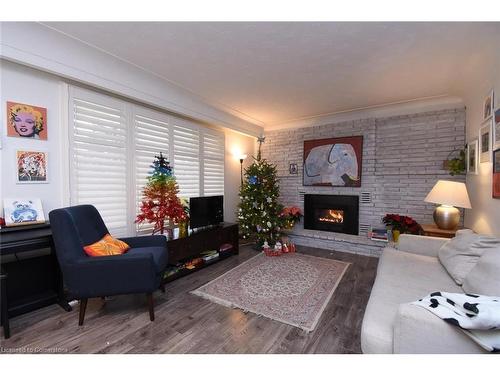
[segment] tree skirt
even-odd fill
[[[261,253],[219,277],[192,292],[196,295],[225,306],[236,308],[255,313],[283,323],[298,327],[306,331],[314,330],[324,310],[348,267],[350,263],[296,253],[283,255],[279,257],[267,257]]]

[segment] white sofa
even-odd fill
[[[364,316],[361,334],[361,345],[363,353],[483,353],[486,352],[456,327],[450,325],[423,308],[408,304],[436,291],[464,293],[463,289],[455,283],[441,264],[437,256],[439,248],[448,240],[443,238],[406,235],[401,235],[397,249],[389,247],[385,248],[379,261],[376,278]]]

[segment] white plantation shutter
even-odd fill
[[[155,111],[147,111],[135,105],[134,113],[135,165],[135,194],[136,212],[140,213],[140,206],[142,199],[142,191],[147,182],[147,178],[150,174],[152,162],[155,156],[162,152],[165,157],[170,161],[169,150],[170,130],[169,121],[169,117],[162,113]],[[151,233],[154,224],[143,223],[137,226],[137,232],[144,233]]]
[[[73,88],[70,92],[70,124],[73,123],[70,130],[71,184],[71,204],[92,204],[97,208],[109,230],[114,235],[127,235],[128,223],[127,154],[127,144],[128,140],[125,109],[125,103],[109,97],[78,88]]]
[[[154,156],[162,152],[174,168],[174,173],[180,188],[180,197],[194,197],[224,194],[224,134],[200,125],[192,121],[124,101],[113,97],[70,85],[69,98],[70,185],[71,189],[70,203],[74,205],[81,204],[91,204],[96,206],[109,230],[115,236],[131,235],[135,232],[144,233],[151,233],[153,224],[134,225],[134,221],[139,209],[142,196],[142,190],[146,183]]]
[[[179,185],[181,197],[196,197],[200,195],[200,162],[201,158],[200,151],[200,132],[198,128],[193,126],[182,120],[177,120],[173,127],[173,150],[174,172],[176,178]]]
[[[209,131],[205,130],[203,133],[203,195],[207,196],[214,195],[224,195],[224,162],[225,150],[224,145],[225,141],[223,133]]]

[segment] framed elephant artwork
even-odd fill
[[[304,161],[303,186],[323,186],[346,187],[361,187],[362,156],[363,142],[363,136],[354,136],[350,137],[333,138],[304,141]]]

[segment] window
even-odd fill
[[[139,210],[142,194],[154,156],[162,152],[170,161],[179,185],[181,197],[189,197],[224,194],[224,134],[191,121],[158,111],[153,110],[105,95],[76,87],[70,87],[70,132],[70,166],[71,204],[92,204],[96,206],[111,233],[116,236],[138,233],[151,233],[152,225],[135,226],[134,219]]]
[[[142,197],[142,191],[147,182],[147,177],[151,169],[151,165],[155,155],[158,155],[161,151],[170,161],[169,150],[169,141],[170,137],[169,130],[169,118],[165,114],[155,111],[147,110],[138,106],[134,106],[134,131],[135,151],[134,155],[135,171],[135,212],[139,214]],[[142,233],[150,233],[155,225],[144,223],[136,228],[137,232]]]
[[[123,235],[127,233],[128,204],[127,173],[127,129],[124,106],[121,102],[105,96],[78,89],[73,87],[70,93],[70,116],[73,126],[69,133],[71,145],[70,149],[71,169],[71,204],[93,204],[99,211],[112,235]]]
[[[220,133],[212,132],[205,130],[203,134],[203,177],[204,195],[224,195],[224,157],[225,151],[224,142],[225,142],[224,138]]]
[[[184,197],[193,197],[200,196],[200,165],[202,157],[200,150],[200,132],[198,128],[192,126],[181,120],[176,122],[173,128],[173,151],[174,171],[180,190],[180,195]]]

